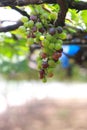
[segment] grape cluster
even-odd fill
[[[62,46],[63,41],[66,37],[66,33],[64,32],[62,27],[58,26],[59,27],[55,27],[54,24],[51,24],[51,17],[49,20],[47,15],[45,15],[45,20],[43,15],[41,16],[41,20],[39,15],[39,18],[37,14],[35,15],[30,15],[30,19],[29,19],[26,17],[25,16],[21,18],[21,20],[24,24],[23,26],[19,27],[19,29],[25,31],[27,35],[27,41],[30,47],[33,44],[39,44],[41,48],[40,54],[39,55],[37,59],[37,64],[39,72],[39,76],[41,80],[42,79],[43,82],[46,82],[47,78],[48,77],[52,77],[53,75],[53,71],[56,66],[60,62],[59,59],[61,56],[63,51]],[[44,23],[43,21],[44,18]]]

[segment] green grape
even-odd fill
[[[21,32],[26,32],[26,28],[23,26],[21,26],[17,29]]]
[[[24,23],[29,21],[28,17],[24,16],[22,18],[21,16],[21,21]]]
[[[29,28],[32,28],[34,25],[34,21],[33,20],[29,20],[28,25]]]
[[[40,36],[40,40],[43,41],[44,40],[44,36]]]
[[[59,38],[63,39],[62,40],[66,39],[66,33],[65,32],[61,32],[63,33],[59,34]]]
[[[33,38],[29,38],[27,41],[28,44],[30,45],[34,43],[34,39]]]
[[[45,77],[41,80],[45,83],[47,82],[47,79]]]
[[[39,69],[43,68],[42,67],[42,60],[40,60],[37,62],[38,68]]]
[[[29,22],[25,22],[24,25],[24,27],[28,28],[29,26]]]
[[[55,67],[55,65],[56,65],[54,60],[48,60],[48,63],[50,67]]]
[[[44,47],[48,47],[49,45],[49,41],[46,39],[45,38],[42,42],[42,44]]]
[[[59,60],[55,63],[60,64],[62,62]]]
[[[41,57],[38,56],[36,60],[37,62],[42,60]]]
[[[54,43],[50,43],[49,45],[49,49],[53,50],[54,48]]]
[[[58,41],[57,39],[57,43],[61,45],[63,44],[63,42],[60,38]]]
[[[43,48],[42,51],[45,53],[49,54],[49,49],[46,47],[47,48]]]
[[[37,22],[35,25],[38,29],[42,28],[42,26],[41,22]]]
[[[52,37],[49,33],[47,33],[46,38],[48,41],[51,41]]]
[[[53,68],[48,67],[47,72],[49,73],[53,73]]]
[[[58,50],[62,48],[61,44],[57,43],[55,45],[55,49]]]
[[[37,32],[35,33],[36,37],[36,41],[39,42],[40,40],[40,36],[43,35],[39,32]]]
[[[49,49],[48,53],[50,57],[51,56],[52,56],[54,49]]]

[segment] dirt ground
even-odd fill
[[[36,99],[29,102],[23,106],[17,107],[8,107],[8,110],[4,113],[0,115],[0,130],[87,130],[87,102],[86,100],[84,101],[71,100],[66,101],[62,100],[55,100],[51,99],[37,100]]]

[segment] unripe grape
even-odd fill
[[[48,81],[46,80],[48,79],[44,78],[41,80],[45,83]]]
[[[46,39],[45,38],[43,42],[42,40],[42,45],[46,47],[50,46],[49,45],[49,41]]]
[[[53,50],[55,45],[53,44],[55,43],[50,43],[49,45],[49,49],[52,49]]]
[[[37,57],[36,61],[37,59],[37,62],[41,61],[41,57]]]
[[[44,40],[44,36],[40,36],[40,40],[43,41]]]
[[[65,32],[61,32],[63,33],[59,34],[59,38],[61,38],[63,40],[67,39],[66,38],[66,33]]]
[[[59,59],[56,63],[56,64],[60,64],[61,62]]]
[[[42,61],[40,60],[36,63],[38,63],[38,69],[41,69],[42,65]]]
[[[48,60],[48,62],[49,66],[54,67],[55,67],[55,61],[53,60]]]
[[[25,28],[29,27],[29,22],[25,22],[24,25],[24,27],[27,27]]]
[[[31,20],[29,20],[28,25],[29,28],[32,28],[34,26],[34,22]]]
[[[61,44],[57,43],[55,45],[55,49],[58,50],[62,49],[61,48]]]
[[[21,21],[24,23],[29,21],[28,17],[24,16],[22,18],[21,16]]]
[[[47,48],[42,48],[42,51],[45,53],[49,54],[49,49]]]
[[[21,32],[26,32],[26,28],[23,26],[21,26],[17,29]]]
[[[48,67],[47,69],[47,73],[53,73],[53,69],[55,68],[52,68]]]
[[[59,40],[58,38],[57,43],[61,45],[63,44],[63,41],[60,39]]]
[[[38,42],[39,44],[41,33],[39,32],[37,32],[35,33],[36,37],[36,42]]]
[[[42,28],[42,26],[41,22],[38,22],[35,24],[38,29]]]
[[[48,33],[47,32],[46,38],[49,42],[52,38],[52,36]]]

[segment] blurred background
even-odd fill
[[[70,23],[69,19],[71,18],[74,27],[68,26],[67,34],[67,38],[64,42],[62,47],[63,51],[62,57],[60,59],[60,64],[55,68],[54,73],[54,78],[48,79],[47,83],[43,84],[38,77],[38,72],[36,68],[36,58],[40,50],[39,46],[31,46],[31,51],[25,43],[26,41],[23,34],[16,30],[16,31],[1,33],[2,29],[6,28],[7,26],[15,24],[21,17],[22,15],[16,11],[12,9],[6,8],[0,8],[0,66],[0,130],[49,130],[53,129],[58,130],[87,130],[87,125],[86,121],[87,117],[87,63],[87,35],[86,31],[82,31],[87,29],[86,25],[87,21],[84,17],[86,16],[87,12],[79,13],[78,17],[76,12],[70,10],[67,16],[66,21]],[[84,26],[81,20],[79,23],[79,17],[83,18],[84,22]],[[26,11],[28,12],[30,8],[26,7]],[[17,38],[16,35],[16,34],[20,35]],[[76,23],[73,23],[74,19]],[[75,28],[77,24],[77,28]],[[20,37],[21,33],[22,37]]]

